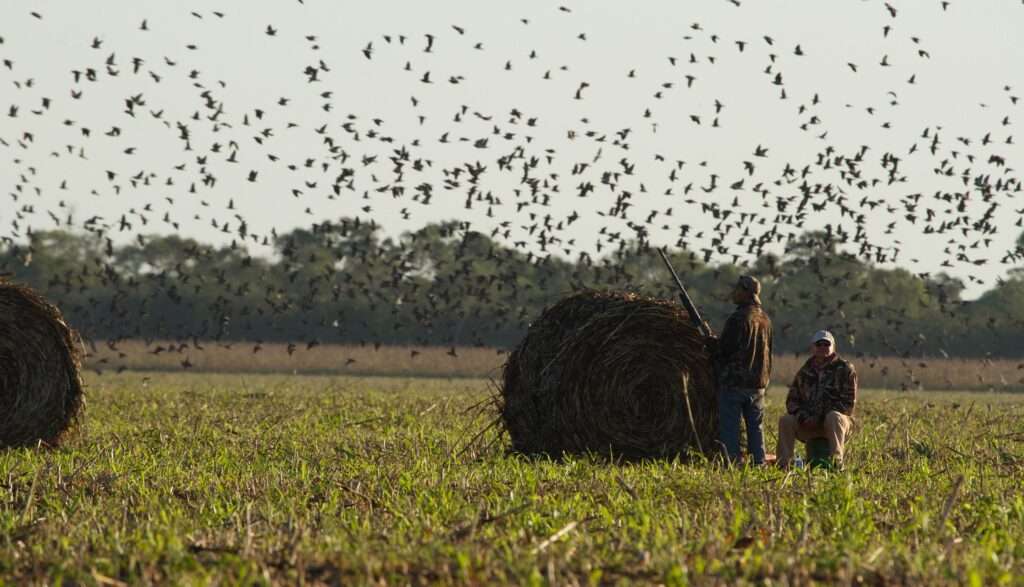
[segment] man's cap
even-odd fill
[[[811,344],[814,344],[821,340],[825,340],[829,341],[834,348],[836,346],[836,342],[834,337],[832,333],[826,330],[819,330],[812,336]]]
[[[737,287],[741,288],[756,296],[760,294],[761,290],[761,285],[758,279],[749,275],[743,275],[738,278]]]

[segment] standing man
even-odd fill
[[[838,467],[842,466],[845,442],[852,426],[858,383],[856,371],[850,362],[839,357],[834,336],[826,330],[820,330],[812,338],[812,355],[798,372],[789,388],[786,404],[787,413],[780,418],[777,452],[778,466],[785,468],[791,464],[796,439],[806,442],[815,438],[825,438],[828,442],[833,463]]]
[[[770,377],[772,365],[772,327],[770,319],[762,308],[759,296],[761,289],[759,281],[752,276],[744,275],[739,278],[732,292],[732,301],[738,306],[727,320],[719,338],[709,340],[709,347],[715,369],[719,412],[719,439],[729,460],[735,463],[740,455],[739,431],[741,417],[745,422],[749,457],[755,465],[763,464],[765,459],[763,432],[764,396]]]

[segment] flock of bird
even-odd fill
[[[783,251],[810,228],[820,228],[844,249],[871,263],[898,263],[908,256],[900,236],[911,231],[941,239],[942,267],[981,284],[981,278],[962,268],[1019,261],[1024,250],[997,250],[992,244],[1024,216],[1012,203],[1022,187],[1009,158],[1017,144],[1012,131],[1020,97],[1008,83],[991,102],[972,106],[996,117],[998,125],[960,136],[935,123],[920,129],[916,142],[898,148],[885,137],[902,116],[902,94],[921,81],[915,67],[943,49],[903,32],[901,9],[893,2],[875,2],[878,22],[876,43],[903,34],[911,48],[888,52],[881,44],[876,61],[838,63],[854,77],[872,69],[901,69],[901,84],[886,89],[876,104],[844,104],[848,117],[862,117],[880,129],[878,143],[844,148],[823,105],[844,102],[826,88],[810,93],[790,87],[788,69],[815,49],[806,43],[784,44],[771,34],[744,39],[694,20],[681,32],[678,50],[658,65],[664,77],[653,79],[645,62],[620,72],[621,82],[643,89],[646,102],[621,104],[637,121],[630,127],[606,128],[588,116],[569,121],[519,108],[497,113],[466,103],[441,111],[425,98],[447,87],[473,84],[472,74],[459,73],[461,54],[489,54],[489,43],[475,39],[472,25],[455,23],[442,30],[367,35],[356,56],[366,66],[396,68],[408,74],[408,119],[396,122],[341,112],[341,94],[351,90],[324,50],[330,40],[270,22],[261,32],[267,43],[297,43],[285,49],[307,56],[287,87],[291,96],[250,96],[252,103],[239,105],[227,99],[228,85],[185,63],[216,59],[182,32],[183,52],[149,60],[129,47],[109,47],[101,31],[80,40],[80,64],[69,71],[36,71],[23,67],[19,47],[0,36],[0,102],[6,103],[0,127],[0,150],[14,182],[0,216],[7,246],[22,242],[32,229],[89,230],[109,246],[128,235],[141,244],[153,233],[183,233],[203,224],[259,255],[279,237],[279,227],[259,225],[247,216],[246,206],[275,206],[272,193],[252,204],[217,198],[225,183],[240,182],[256,194],[267,175],[289,178],[288,204],[303,207],[312,225],[341,216],[376,226],[382,208],[398,201],[404,221],[431,207],[459,220],[458,231],[478,230],[542,263],[548,256],[599,257],[635,242],[663,242],[692,251],[695,262],[742,264],[770,251]],[[730,95],[702,102],[686,98],[715,76],[725,60],[737,56],[759,65],[761,77],[749,81],[767,89],[792,112],[791,130],[820,145],[807,161],[778,161],[786,155],[767,140],[737,154],[740,162],[734,169],[712,160],[684,159],[669,151],[640,156],[667,111],[684,112],[683,124],[710,133],[732,124]],[[496,70],[516,73],[524,61],[541,82],[571,75],[575,68],[528,49],[491,58]],[[117,121],[71,118],[66,111],[88,102],[103,84],[139,88],[124,94]],[[537,20],[563,18],[566,37],[585,46],[592,41],[571,6],[550,6],[550,12],[522,17],[515,26],[530,28]],[[117,147],[119,165],[92,169],[99,181],[85,188],[62,175],[71,166],[88,166],[93,149]],[[119,198],[129,201],[120,217],[75,218],[71,208],[95,198]],[[190,93],[189,116],[172,115],[159,99],[168,84]],[[594,99],[595,85],[579,79],[573,91],[549,97],[565,108]],[[150,141],[167,140],[179,150],[171,162],[161,157],[139,162]],[[63,94],[41,95],[36,80],[43,76],[65,80]],[[31,121],[44,118],[60,123],[60,135],[40,136]],[[42,8],[28,12],[24,25],[45,30],[49,16]],[[231,11],[191,11],[195,21],[231,20]],[[928,193],[908,167],[928,170],[928,180],[948,187]],[[56,189],[61,196],[56,208],[38,209],[39,197]],[[146,18],[137,23],[137,32],[149,34],[162,24]],[[417,136],[437,120],[444,130],[428,140]],[[296,155],[288,142],[301,135],[311,146]],[[124,198],[153,188],[163,194],[155,200]],[[197,201],[201,211],[188,216],[180,211]],[[950,11],[950,2],[935,2],[935,11]],[[595,239],[584,245],[580,226]],[[413,239],[405,252],[411,259],[417,245]],[[726,0],[741,11],[747,7],[738,0]]]

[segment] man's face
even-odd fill
[[[827,340],[819,340],[812,345],[812,353],[815,358],[827,358],[833,353],[833,346],[831,342]]]
[[[748,300],[749,296],[748,292],[744,289],[738,285],[733,288],[731,296],[733,303],[738,305],[744,303]]]

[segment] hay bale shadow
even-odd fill
[[[84,400],[80,370],[81,346],[78,334],[68,326],[58,309],[29,287],[0,281],[0,448],[44,445],[56,447],[76,425]]]
[[[528,455],[545,455],[557,458],[566,454],[596,454],[630,460],[654,458],[687,458],[695,454],[714,455],[718,417],[710,359],[697,329],[690,323],[686,311],[675,303],[622,292],[585,291],[567,297],[545,311],[533,324],[505,363],[500,391],[500,416],[512,442],[512,451]]]

